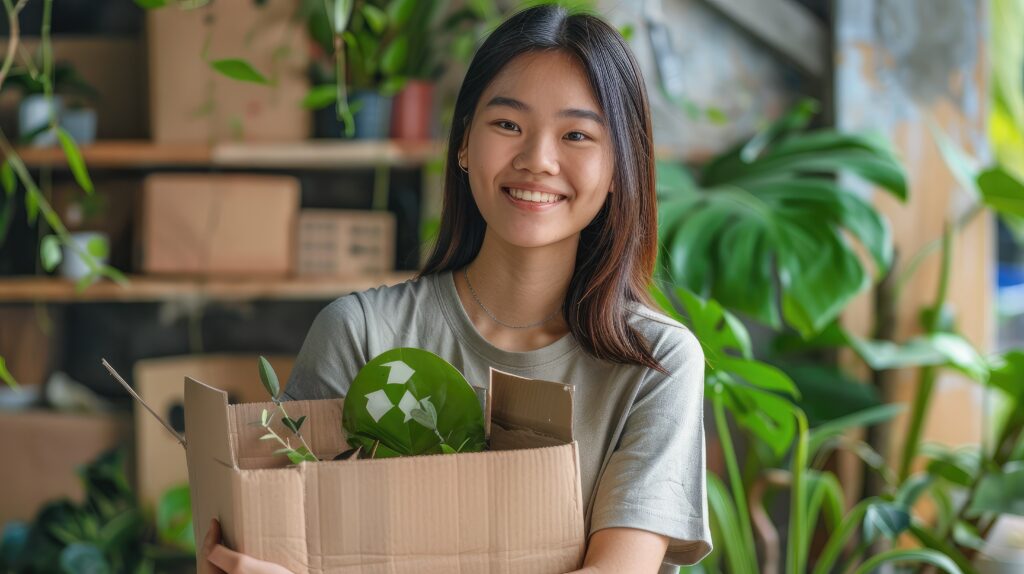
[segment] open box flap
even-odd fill
[[[487,421],[488,430],[492,421],[500,425],[529,429],[567,443],[574,440],[573,417],[573,386],[565,384],[521,377],[490,368],[490,405]]]
[[[230,546],[234,541],[227,536],[227,532],[235,532],[234,482],[231,475],[235,467],[228,427],[228,402],[226,393],[189,377],[185,377],[185,417],[186,453],[189,480],[192,499],[193,523],[196,541],[205,539],[212,517],[221,520],[225,534],[225,543]],[[200,574],[208,571],[209,566],[202,561],[197,561]]]

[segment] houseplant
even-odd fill
[[[52,118],[69,132],[78,143],[88,143],[95,139],[96,125],[95,110],[86,107],[85,103],[98,97],[96,90],[84,80],[70,64],[61,62],[55,63],[53,69],[52,90],[54,95],[48,99],[42,76],[41,67],[27,58],[25,67],[12,68],[2,87],[19,91],[22,96],[18,112],[20,140],[24,143],[40,147],[55,145],[58,140],[56,133],[48,129]]]

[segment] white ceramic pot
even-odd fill
[[[80,257],[77,250],[64,247],[62,261],[60,267],[60,275],[68,279],[77,280],[89,274],[89,268],[85,261]],[[71,233],[72,242],[83,251],[89,249],[90,243],[95,241],[102,246],[103,257],[95,257],[98,263],[107,263],[110,241],[107,235],[101,232],[89,231]]]
[[[65,108],[60,117],[60,124],[72,137],[79,145],[84,145],[89,144],[95,141],[97,126],[97,119],[96,110],[89,108]]]
[[[63,99],[59,96],[53,96],[52,102],[47,100],[43,95],[34,94],[23,98],[20,103],[18,119],[19,135],[24,136],[48,124],[51,117],[51,113],[60,118],[63,107]],[[28,144],[37,147],[46,147],[55,145],[57,141],[56,133],[52,131],[46,131],[35,136]]]

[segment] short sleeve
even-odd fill
[[[688,330],[678,329],[680,336],[669,359],[661,362],[669,371],[668,376],[653,371],[631,407],[620,440],[599,481],[591,522],[591,534],[603,528],[624,527],[641,529],[668,536],[670,540],[664,562],[680,565],[694,565],[712,550],[707,508],[705,439],[703,420],[704,355],[698,341]]]
[[[366,364],[366,319],[363,307],[356,294],[350,294],[335,300],[319,312],[311,325],[291,372],[283,397],[287,400],[307,400],[343,397],[362,365]]]

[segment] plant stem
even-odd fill
[[[808,455],[808,424],[806,415],[797,409],[794,414],[797,421],[798,436],[792,458],[792,487],[790,493],[790,504],[789,531],[787,545],[787,571],[791,574],[803,574],[805,570],[806,553],[802,551],[807,534],[805,521],[806,515],[805,471],[807,467]]]
[[[307,450],[309,452],[315,456],[312,450],[306,442],[302,434],[297,429],[294,434],[299,438],[302,444]],[[282,403],[276,403],[283,416],[290,418],[285,409]]]
[[[4,7],[6,12],[9,26],[9,34],[7,50],[2,67],[0,70],[0,85],[1,87],[12,65],[17,52],[17,48],[20,40],[20,29],[18,17],[19,8],[12,6],[10,0],[3,0]]]
[[[718,433],[730,480],[730,484],[740,521],[744,540],[742,541],[748,549],[747,555],[750,562],[751,572],[757,572],[756,549],[746,494],[738,466],[738,462],[727,421],[720,386],[713,395],[712,402],[714,408],[716,429]]]
[[[919,449],[923,426],[937,375],[937,369],[933,365],[920,369],[919,383],[915,395],[909,425],[900,463],[899,479],[901,483],[907,479]],[[942,237],[942,256],[937,294],[932,314],[925,329],[929,335],[938,331],[941,310],[946,301],[951,273],[952,253],[952,241],[956,226],[947,224]]]
[[[44,0],[42,21],[41,28],[41,41],[43,64],[43,72],[42,81],[44,89],[44,98],[49,103],[50,123],[53,128],[58,127],[58,119],[54,106],[52,105],[53,95],[53,65],[52,44],[50,36],[52,9],[53,0]]]

